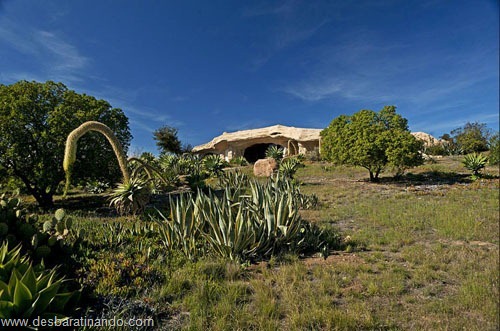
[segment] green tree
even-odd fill
[[[166,125],[156,130],[153,134],[156,143],[159,148],[161,153],[168,153],[181,154],[183,150],[181,143],[177,135],[178,131],[176,128]]]
[[[497,133],[493,135],[490,139],[489,144],[489,148],[490,152],[489,157],[489,161],[490,165],[496,165],[500,164],[500,136],[498,131]]]
[[[69,89],[63,84],[50,81],[44,83],[21,81],[11,85],[0,85],[0,156],[0,164],[7,169],[9,174],[18,178],[24,183],[28,192],[34,196],[40,206],[47,208],[53,206],[53,197],[60,183],[65,177],[62,165],[65,141],[68,134],[82,123],[92,120],[102,122],[111,128],[126,150],[132,137],[128,127],[128,120],[121,109],[113,108],[108,102],[83,94],[79,94]],[[78,148],[78,158],[74,167],[75,180],[107,178],[109,180],[118,180],[121,174],[111,147],[104,137],[94,134],[88,134],[80,140]]]
[[[475,153],[484,151],[488,150],[488,141],[491,135],[490,131],[487,127],[485,123],[480,123],[476,122],[472,123],[468,122],[462,127],[457,128],[451,131],[450,135],[452,136],[453,141],[460,149],[464,154]]]
[[[322,143],[321,152],[323,158],[337,164],[342,164],[360,166],[365,168],[369,171],[370,181],[377,181],[381,172],[388,166],[395,168],[399,174],[406,168],[423,164],[423,159],[421,153],[422,143],[413,136],[408,129],[407,120],[396,113],[396,106],[385,106],[379,113],[369,110],[362,110],[350,116],[342,115],[333,120],[328,127],[321,132]]]

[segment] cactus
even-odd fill
[[[67,138],[66,142],[63,166],[66,176],[66,183],[64,193],[66,195],[71,183],[71,176],[73,165],[76,160],[77,144],[79,139],[85,134],[90,131],[96,131],[104,135],[110,143],[116,155],[123,177],[124,183],[128,184],[130,178],[127,166],[127,158],[120,143],[110,128],[104,124],[96,121],[89,121],[84,123],[70,133]]]

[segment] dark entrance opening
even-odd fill
[[[249,147],[245,149],[244,154],[244,158],[250,163],[255,163],[258,159],[262,159],[265,158],[265,153],[268,147],[270,146],[274,146],[277,144],[267,143],[259,143],[261,144],[256,144]]]

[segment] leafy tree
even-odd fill
[[[498,132],[497,133],[493,135],[490,139],[489,144],[490,155],[489,156],[489,161],[490,165],[496,165],[500,164],[500,136]]]
[[[468,122],[462,127],[452,130],[450,134],[452,137],[453,141],[460,149],[464,154],[481,152],[488,150],[488,141],[491,135],[490,131],[487,127],[485,123],[480,123],[476,122],[472,123]]]
[[[385,106],[379,113],[369,110],[362,110],[350,116],[342,115],[333,120],[328,127],[321,132],[322,142],[321,153],[324,158],[336,164],[343,164],[360,166],[365,168],[369,171],[370,181],[377,181],[380,173],[387,166],[393,167],[400,173],[406,168],[423,164],[423,159],[421,153],[422,143],[413,136],[408,129],[407,120],[396,113],[396,106]]]
[[[161,153],[168,153],[181,154],[183,150],[181,143],[177,135],[178,131],[176,128],[166,125],[154,131],[154,138],[158,147],[159,147]]]
[[[28,192],[34,196],[41,207],[53,207],[53,196],[64,177],[62,163],[66,138],[70,132],[84,122],[91,120],[102,122],[111,128],[126,150],[131,138],[127,119],[122,110],[112,107],[108,102],[83,94],[79,94],[69,89],[63,84],[50,81],[44,83],[21,81],[11,85],[0,85],[0,156],[0,164],[12,175],[20,179],[24,184]],[[106,178],[110,180],[119,179],[121,174],[111,147],[103,136],[88,134],[80,140],[78,148],[78,158],[73,169],[77,180]]]

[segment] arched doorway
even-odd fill
[[[243,155],[246,160],[250,163],[255,163],[258,159],[262,159],[266,157],[265,154],[266,150],[271,146],[277,146],[282,147],[278,145],[271,143],[258,143],[260,144],[255,144],[246,148]]]

